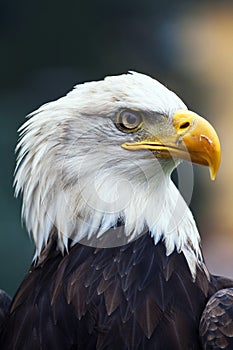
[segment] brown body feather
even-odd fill
[[[233,291],[232,287],[227,289],[223,289],[219,291],[213,296],[209,300],[205,309],[202,316],[200,324],[200,334],[203,347],[204,350],[221,349],[233,349]]]
[[[148,233],[137,240],[122,247],[99,249],[84,246],[76,244],[65,257],[52,246],[50,253],[42,263],[32,267],[22,283],[13,301],[9,316],[6,322],[1,349],[8,350],[24,350],[28,349],[41,350],[53,349],[108,350],[193,349],[200,349],[199,324],[202,313],[210,296],[224,285],[233,284],[227,280],[223,283],[219,280],[213,278],[209,281],[204,271],[197,269],[197,279],[193,281],[186,260],[182,253],[174,252],[167,258],[163,241],[155,245]]]

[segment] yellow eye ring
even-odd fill
[[[123,109],[125,110],[121,110],[117,115],[116,120],[116,124],[118,128],[124,132],[131,133],[136,131],[140,129],[144,121],[144,119],[142,115],[138,110],[130,109]]]

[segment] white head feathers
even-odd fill
[[[43,247],[47,244],[51,232],[56,232],[58,244],[61,250],[67,247],[69,238],[75,243],[81,240],[87,245],[94,236],[98,245],[107,230],[117,225],[118,219],[124,222],[124,236],[126,242],[136,238],[144,231],[149,230],[156,243],[163,238],[169,255],[174,250],[183,251],[193,275],[195,274],[196,264],[201,258],[199,246],[199,235],[191,213],[170,178],[170,174],[174,166],[172,162],[160,162],[148,151],[132,152],[122,149],[121,144],[131,138],[130,134],[125,134],[116,128],[113,118],[120,108],[136,108],[140,110],[166,114],[171,119],[175,110],[186,108],[182,101],[172,92],[152,78],[138,73],[132,73],[118,76],[108,77],[102,81],[87,83],[78,86],[66,96],[46,104],[31,114],[26,122],[20,129],[21,139],[17,147],[19,152],[15,178],[16,196],[22,191],[23,197],[22,213],[28,230],[33,236],[36,246],[36,255],[39,256]]]

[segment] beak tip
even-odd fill
[[[209,165],[210,177],[213,182],[216,178],[220,164],[220,156],[218,157],[215,158],[215,163],[213,164],[211,164]],[[220,153],[218,154],[220,155]]]
[[[216,178],[216,173],[211,171],[210,169],[210,177],[213,182]]]

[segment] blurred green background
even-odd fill
[[[148,74],[159,80],[176,92],[191,109],[204,116],[214,124],[221,138],[223,150],[222,165],[215,183],[210,182],[207,169],[195,167],[195,187],[191,205],[203,238],[203,247],[208,266],[212,272],[233,276],[233,242],[232,187],[233,163],[232,159],[233,139],[232,105],[233,87],[233,2],[225,1],[166,0],[102,1],[21,0],[2,1],[0,3],[0,70],[1,82],[0,87],[1,149],[1,194],[0,198],[1,228],[0,253],[0,286],[13,296],[16,289],[30,265],[33,253],[33,244],[21,224],[20,213],[21,201],[14,198],[12,186],[15,157],[14,150],[17,140],[17,129],[24,121],[26,115],[44,103],[62,96],[76,84],[83,81],[101,79],[105,76],[134,70]]]

